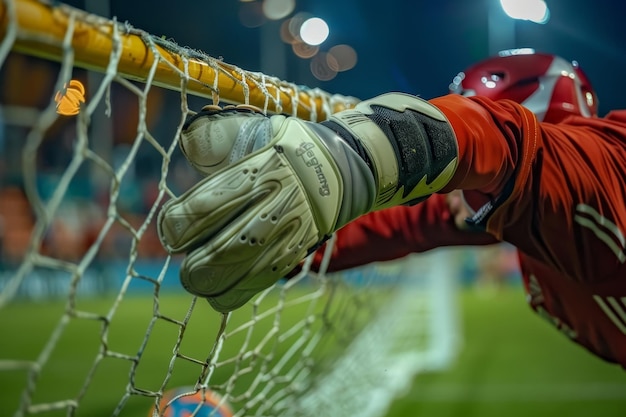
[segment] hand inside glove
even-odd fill
[[[181,137],[181,148],[190,163],[208,176],[181,196],[166,203],[159,215],[158,230],[163,246],[172,253],[186,253],[180,273],[181,283],[190,293],[207,298],[213,308],[221,312],[228,312],[240,307],[260,291],[270,286],[294,268],[307,254],[340,227],[367,212],[400,204],[410,204],[421,200],[445,186],[456,169],[457,148],[454,133],[442,113],[428,102],[409,95],[393,93],[360,103],[355,109],[342,111],[323,123],[314,123],[280,115],[268,117],[248,107],[232,107],[221,109],[210,106],[187,121]]]

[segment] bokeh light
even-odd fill
[[[280,32],[280,36],[282,41],[288,44],[292,44],[298,40],[297,36],[296,36],[291,32],[290,27],[290,26],[292,19],[286,19],[281,23]]]
[[[311,59],[310,64],[310,68],[313,75],[318,79],[322,81],[327,81],[331,80],[336,77],[337,73],[329,64],[328,53],[324,52],[320,52]]]
[[[300,28],[300,38],[305,42],[311,45],[319,45],[325,41],[328,37],[329,33],[329,28],[326,22],[322,19],[318,17],[310,18],[303,22]]]
[[[348,45],[344,44],[333,46],[333,47],[329,49],[328,54],[328,63],[331,68],[338,72],[346,71],[352,69],[356,64],[358,59],[355,49]]]
[[[292,49],[295,55],[301,58],[306,59],[310,58],[316,55],[319,51],[319,46],[315,45],[310,45],[306,43],[299,41],[301,42],[296,42],[292,43]]]
[[[264,0],[262,5],[262,9],[266,17],[271,20],[279,20],[287,16],[293,12],[295,8],[295,0]]]

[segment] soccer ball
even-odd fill
[[[233,412],[229,405],[225,402],[219,403],[223,400],[220,395],[208,389],[205,391],[196,389],[192,387],[182,387],[166,391],[159,403],[159,415],[155,406],[153,406],[148,417],[187,417],[193,415],[196,417],[233,417]],[[202,404],[196,414],[192,413]],[[175,398],[182,394],[186,394],[178,398],[171,402]]]

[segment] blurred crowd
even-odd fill
[[[96,259],[108,260],[128,257],[131,250],[136,250],[139,257],[149,259],[166,255],[156,234],[154,209],[170,197],[160,194],[159,184],[162,178],[163,154],[142,135],[141,145],[133,149],[138,137],[139,95],[116,83],[112,83],[108,96],[91,115],[87,148],[103,160],[99,162],[82,154],[77,156],[77,118],[60,116],[43,130],[42,138],[33,140],[30,136],[43,110],[53,105],[54,90],[59,69],[57,64],[17,54],[10,54],[0,69],[0,213],[0,262],[5,266],[18,264],[29,250],[61,260],[79,261],[94,244],[101,239]],[[180,100],[177,93],[155,88],[147,93],[146,131],[165,149],[171,146],[180,117]],[[180,153],[175,151],[168,165],[167,186],[175,195],[185,190],[197,181],[199,175],[190,168]],[[81,80],[86,86],[97,85],[86,71],[76,70],[72,78]],[[75,174],[69,175],[72,160],[82,160]],[[36,206],[37,200],[48,211],[44,216]],[[47,208],[54,201],[58,201],[58,209]],[[66,188],[63,184],[64,178],[69,180]],[[175,100],[170,99],[169,94],[176,94]],[[111,173],[117,172],[119,182]],[[30,239],[41,234],[40,239]]]
[[[164,257],[165,253],[157,237],[154,220],[144,227],[149,209],[154,203],[157,192],[155,185],[150,183],[137,184],[136,190],[143,190],[139,198],[126,209],[118,209],[110,225],[105,229],[109,216],[107,189],[103,190],[91,199],[74,196],[65,198],[52,218],[47,223],[45,215],[37,218],[45,229],[40,239],[32,239],[38,232],[35,213],[23,189],[17,186],[7,186],[0,189],[0,259],[5,266],[18,264],[30,250],[61,260],[76,262],[83,258],[87,251],[97,240],[102,238],[96,259],[107,260],[128,258],[133,245],[137,245],[136,249],[139,257],[146,258]],[[139,230],[145,227],[144,231]]]

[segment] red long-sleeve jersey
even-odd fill
[[[339,270],[376,261],[395,259],[413,252],[421,252],[441,246],[486,244],[501,241],[509,242],[518,249],[521,271],[530,306],[573,340],[603,359],[626,366],[626,111],[613,112],[604,118],[571,117],[558,124],[540,124],[531,112],[516,103],[507,101],[495,102],[485,98],[451,95],[430,100],[446,114],[457,136],[459,147],[459,166],[454,177],[442,193],[462,188],[467,203],[476,214],[470,221],[483,232],[470,232],[457,229],[444,195],[438,194],[413,207],[398,207],[368,214],[338,230],[330,270]]]

